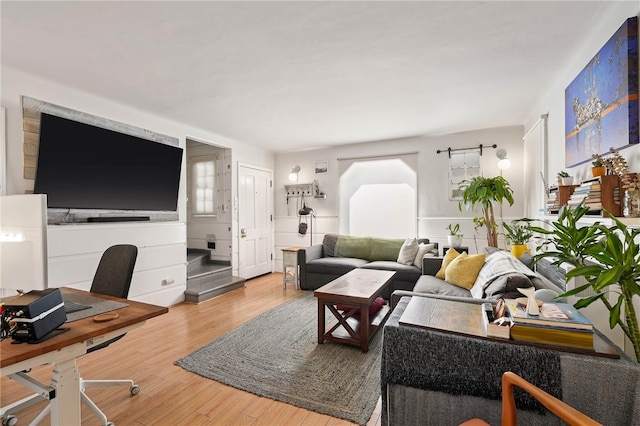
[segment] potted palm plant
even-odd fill
[[[581,205],[575,208],[561,210],[556,221],[547,222],[548,228],[538,227],[529,224],[529,230],[543,235],[543,251],[534,257],[536,261],[544,257],[551,257],[555,266],[566,262],[575,268],[566,273],[566,278],[584,277],[587,283],[565,293],[561,297],[572,296],[591,288],[594,294],[580,299],[574,304],[578,308],[583,308],[599,300],[604,304],[610,313],[609,324],[611,328],[619,325],[632,343],[636,359],[640,364],[640,330],[637,316],[633,301],[634,296],[640,296],[640,228],[630,228],[610,214],[613,226],[606,226],[598,222],[591,226],[578,227],[578,222],[589,211],[588,207]],[[609,286],[618,295],[616,300],[610,301],[605,295]]]
[[[461,247],[463,235],[460,231],[460,224],[450,224],[445,228],[449,231],[448,236],[448,243],[450,247]]]
[[[513,192],[507,180],[500,176],[489,178],[480,176],[472,178],[470,181],[464,181],[460,184],[460,188],[463,192],[462,199],[459,203],[459,210],[462,211],[463,206],[473,209],[479,206],[483,216],[474,218],[474,223],[476,228],[486,227],[487,237],[487,244],[491,247],[498,247],[498,227],[496,223],[494,211],[494,203],[500,203],[507,201],[510,206],[514,204]]]
[[[513,220],[510,225],[506,223],[503,223],[504,235],[510,245],[511,243],[511,254],[518,259],[524,253],[530,253],[527,244],[533,236],[533,232],[529,228],[527,221],[523,219],[518,220]]]

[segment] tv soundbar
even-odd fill
[[[88,217],[87,222],[117,222],[138,221],[147,221],[151,220],[149,216],[104,216],[100,217]]]

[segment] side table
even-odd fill
[[[459,253],[466,252],[468,255],[469,253],[469,247],[467,246],[461,246],[457,247],[452,247]],[[449,246],[443,246],[443,250],[442,255],[444,256],[451,247]]]
[[[286,283],[294,283],[296,291],[300,289],[299,276],[299,270],[298,253],[301,247],[289,247],[282,249],[283,257],[283,288],[287,289],[286,288]]]

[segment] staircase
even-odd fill
[[[245,280],[244,278],[232,276],[232,270],[230,262],[210,261],[210,254],[208,250],[192,249],[187,249],[187,288],[185,292],[185,302],[199,303],[207,300],[224,293],[244,286]]]

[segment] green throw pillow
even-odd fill
[[[337,239],[335,247],[335,257],[341,257],[356,258],[369,260],[371,246],[369,237],[361,237],[340,235]],[[397,258],[397,251],[396,256]]]
[[[370,254],[367,259],[371,261],[397,261],[400,250],[405,240],[403,239],[394,239],[376,238],[372,237],[370,240]]]

